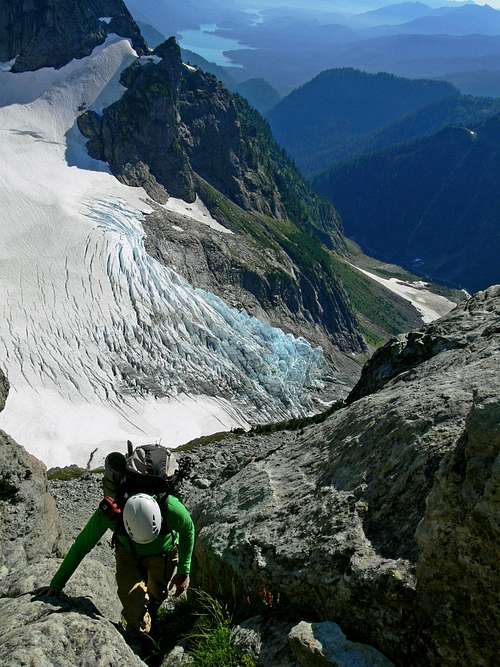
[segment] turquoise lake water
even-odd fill
[[[221,66],[226,66],[240,67],[242,66],[232,60],[223,53],[226,51],[232,51],[251,48],[234,39],[223,37],[214,33],[218,26],[214,24],[204,24],[197,30],[186,30],[179,33],[179,42],[182,48],[193,51],[207,60]]]

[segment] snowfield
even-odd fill
[[[326,369],[322,351],[227,306],[219,297],[191,287],[172,270],[159,264],[145,252],[142,219],[150,210],[144,190],[124,186],[110,174],[105,164],[90,159],[75,123],[83,109],[101,110],[121,96],[120,73],[137,57],[127,40],[112,36],[90,56],[59,69],[16,74],[0,69],[0,362],[12,385],[5,410],[0,416],[0,426],[49,465],[85,464],[90,450],[98,446],[100,459],[111,449],[122,448],[127,437],[140,443],[158,439],[171,446],[210,432],[307,413],[313,409],[312,391],[323,386]],[[190,205],[171,200],[170,206],[212,226],[213,221],[201,201]]]
[[[418,281],[411,283],[395,278],[383,278],[375,274],[355,266],[351,265],[359,271],[396,294],[408,301],[414,306],[421,316],[424,323],[430,323],[444,316],[456,307],[456,303],[440,295],[436,294],[429,290],[429,284],[422,281]]]

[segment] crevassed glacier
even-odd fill
[[[122,185],[101,164],[90,159],[74,123],[84,108],[103,109],[123,92],[118,75],[136,56],[128,41],[112,36],[89,57],[69,64],[63,69],[21,74],[0,71],[0,314],[0,362],[11,380],[12,390],[0,426],[48,463],[84,462],[90,449],[98,446],[103,454],[129,437],[144,440],[161,437],[172,445],[211,431],[309,413],[313,407],[312,393],[321,387],[328,373],[321,350],[233,309],[212,294],[193,288],[172,270],[159,264],[145,252],[142,216],[150,210],[143,190]]]

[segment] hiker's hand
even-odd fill
[[[175,588],[174,596],[177,598],[184,594],[188,590],[190,582],[190,575],[176,574],[172,579],[169,586],[169,590]]]

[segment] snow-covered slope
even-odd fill
[[[424,323],[430,323],[446,315],[456,307],[456,303],[439,294],[434,293],[429,289],[430,285],[422,281],[409,282],[396,278],[384,278],[361,268],[355,267],[362,273],[392,292],[400,296],[411,303],[420,314]]]
[[[137,57],[127,40],[111,36],[87,58],[70,63],[62,69],[13,74],[0,67],[0,358],[13,388],[0,421],[1,427],[48,463],[84,462],[91,448],[100,447],[100,454],[120,446],[127,437],[141,441],[161,437],[166,444],[176,444],[207,432],[309,412],[313,406],[312,391],[322,386],[326,368],[321,351],[233,309],[213,295],[191,287],[173,271],[157,263],[144,251],[142,218],[149,210],[144,190],[123,186],[109,173],[105,165],[89,159],[74,121],[86,107],[99,111],[121,96],[120,72]],[[193,218],[206,213],[201,201],[194,207]]]

